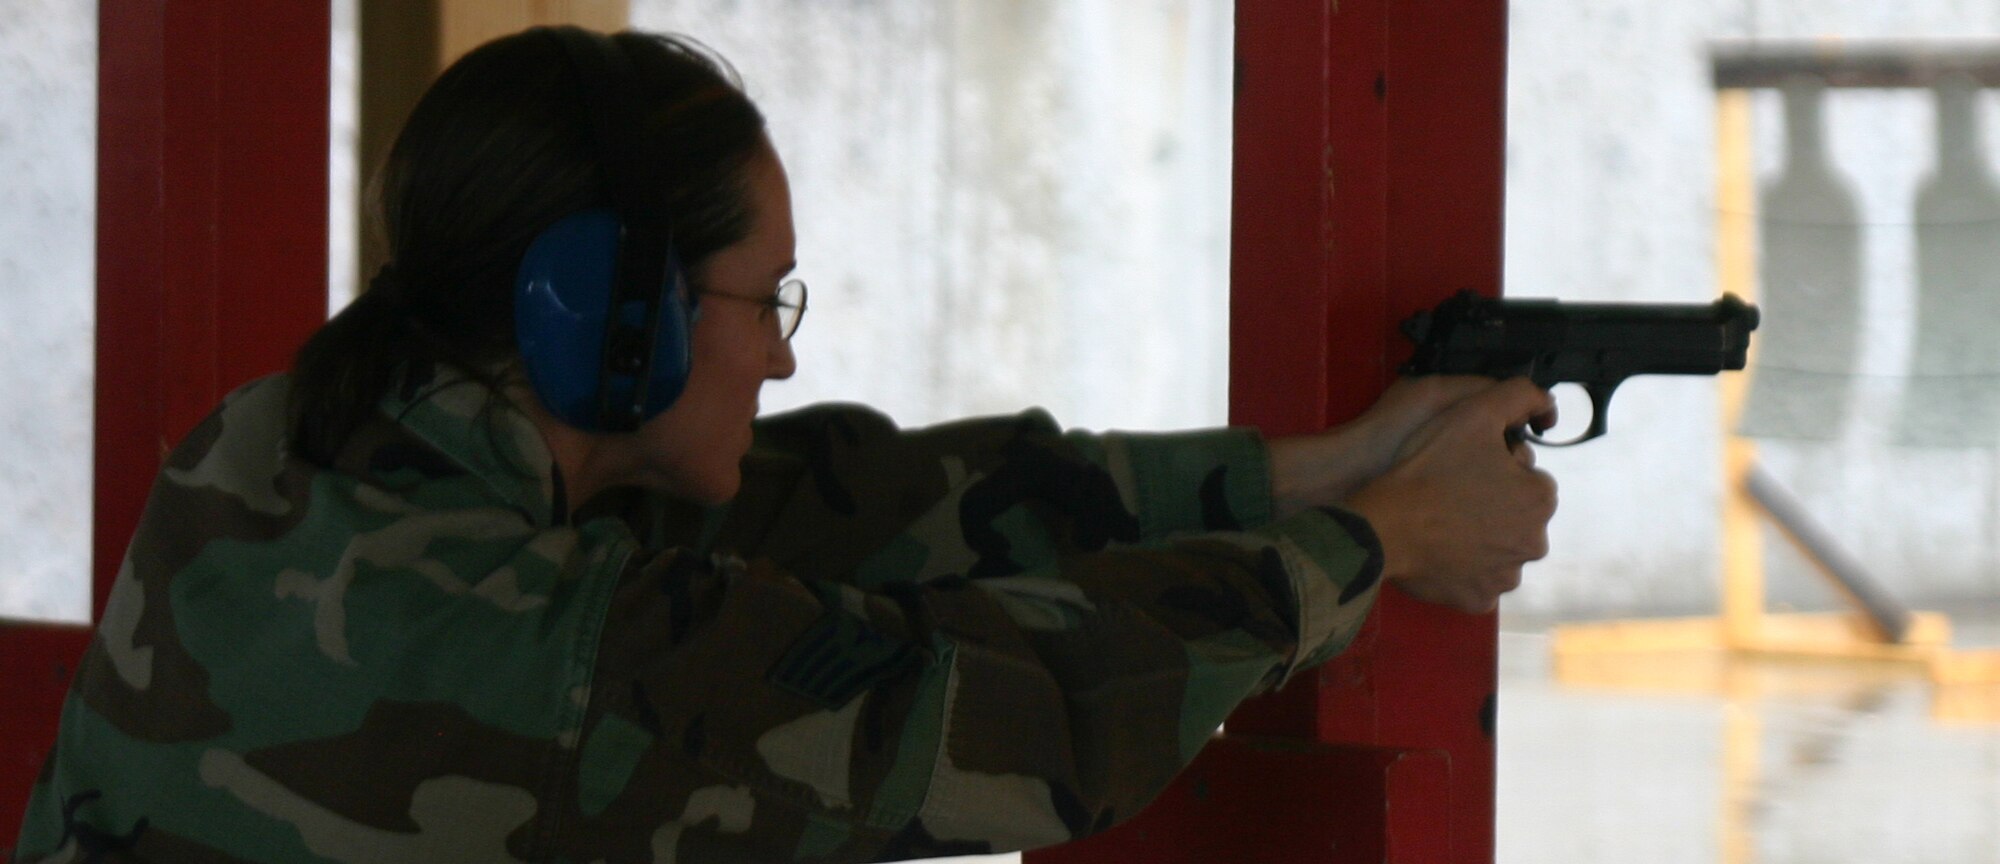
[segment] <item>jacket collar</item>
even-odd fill
[[[540,430],[508,398],[489,389],[485,384],[456,370],[442,369],[426,379],[411,379],[405,386],[394,388],[380,402],[381,411],[395,423],[436,449],[484,483],[502,502],[523,512],[536,524],[544,527],[567,522],[568,506],[560,474]]]

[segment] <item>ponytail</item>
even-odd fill
[[[385,265],[360,295],[326,323],[305,344],[295,357],[292,373],[292,394],[288,412],[293,449],[307,460],[330,465],[339,447],[371,416],[376,403],[391,387],[398,372],[413,361],[420,361],[416,347],[406,296],[397,286],[394,265]]]

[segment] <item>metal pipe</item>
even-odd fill
[[[1911,625],[1911,613],[1865,572],[1860,564],[1839,547],[1828,533],[1815,523],[1803,507],[1758,466],[1752,466],[1744,475],[1745,490],[1791,542],[1852,602],[1863,612],[1884,642],[1897,645],[1904,641]]]
[[[1924,88],[1948,76],[1965,75],[1984,87],[2000,87],[2000,39],[1955,39],[1947,40],[1808,40],[1800,41],[1716,40],[1709,45],[1715,89],[1778,88],[1790,77],[1803,75],[1821,78],[1827,87],[1854,88]]]

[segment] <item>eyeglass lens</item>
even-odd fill
[[[776,311],[779,317],[780,328],[784,338],[788,340],[795,334],[802,320],[807,304],[807,284],[801,279],[789,279],[780,285],[777,292],[777,304]]]

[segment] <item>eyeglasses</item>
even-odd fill
[[[808,294],[807,285],[803,280],[794,278],[782,282],[773,294],[765,297],[751,297],[716,291],[700,290],[694,293],[700,296],[711,296],[755,304],[763,308],[759,311],[759,321],[776,321],[783,340],[789,341],[797,331],[807,307]]]

